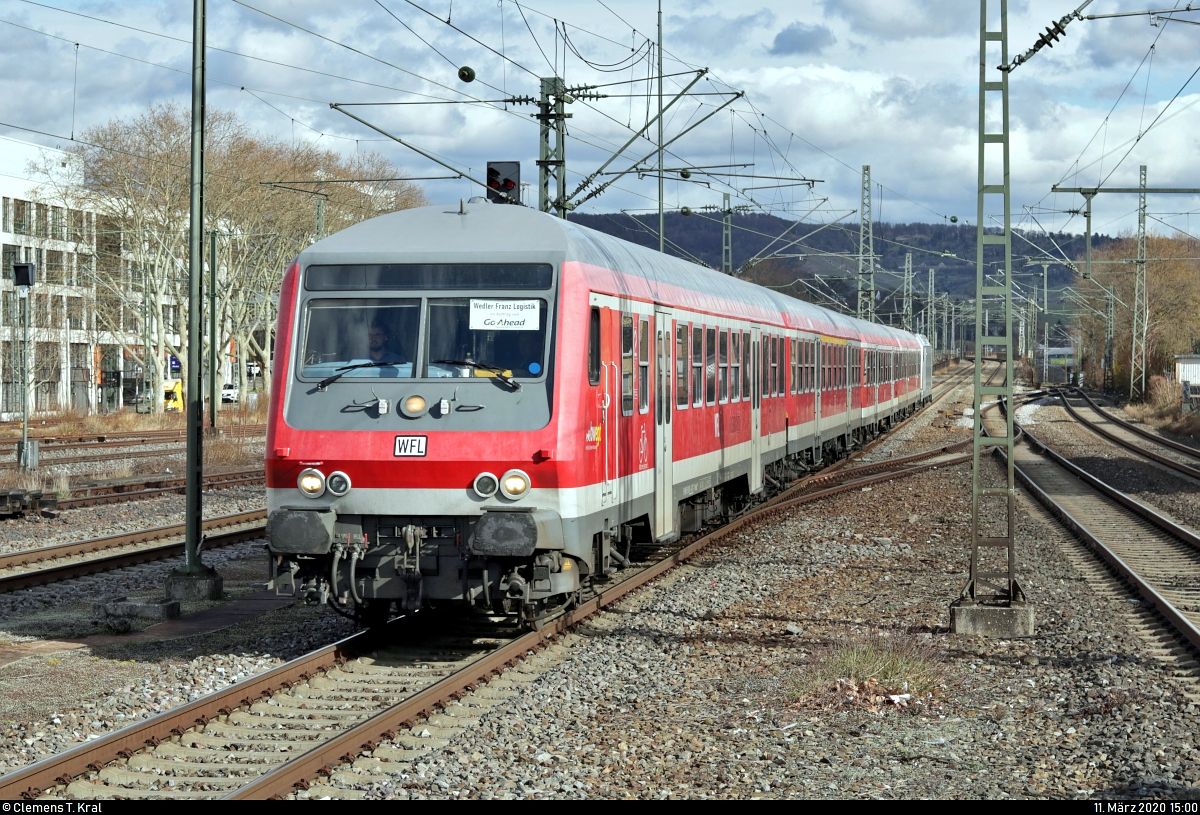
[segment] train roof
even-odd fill
[[[465,204],[466,215],[456,206],[437,205],[393,212],[347,227],[303,251],[299,259],[302,265],[360,263],[537,262],[577,264],[599,290],[696,311],[742,317],[747,320],[882,344],[915,347],[920,343],[914,334],[838,313],[789,296],[526,207],[476,202]]]

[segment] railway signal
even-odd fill
[[[487,165],[487,197],[490,202],[497,203],[510,203],[519,204],[520,170],[520,163],[516,161],[489,161]]]

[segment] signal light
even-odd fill
[[[520,204],[519,192],[520,180],[520,163],[516,161],[488,161],[487,166],[487,184],[488,188],[487,197],[490,202]]]

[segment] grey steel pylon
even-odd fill
[[[1146,341],[1148,314],[1147,303],[1146,248],[1146,228],[1147,206],[1146,202],[1147,166],[1141,165],[1139,175],[1137,253],[1135,264],[1135,288],[1133,310],[1130,391],[1130,399],[1138,399],[1145,396],[1146,360]]]
[[[969,578],[961,593],[959,603],[984,603],[1004,606],[1024,598],[1017,580],[1014,460],[1014,410],[1012,404],[1013,363],[1009,73],[1001,70],[998,81],[988,79],[988,43],[999,43],[1002,65],[1008,65],[1007,0],[999,0],[999,29],[988,30],[988,0],[981,0],[978,120],[978,166],[975,325],[975,347],[972,491],[972,549]],[[984,349],[989,345],[1003,352],[1004,381],[998,385],[983,383]],[[998,400],[1005,401],[1003,433],[986,433],[981,413],[986,403]],[[993,466],[988,460],[998,446],[1006,455],[1004,486],[999,486],[983,472]],[[998,96],[1000,104],[999,131],[987,131],[987,103]],[[985,323],[985,310],[1000,309],[1003,321],[994,335]],[[989,232],[986,227],[998,203],[1001,207],[1001,233]],[[997,145],[1001,148],[1000,168],[990,166],[986,146]],[[998,286],[988,280],[988,266],[995,267]]]
[[[905,331],[912,331],[913,326],[912,321],[913,314],[912,313],[913,280],[912,257],[912,253],[906,253],[903,282],[902,317],[902,326]]]
[[[860,237],[858,259],[858,284],[857,315],[859,319],[875,322],[875,287],[874,282],[875,260],[873,248],[873,228],[871,174],[870,165],[862,165],[862,182],[860,212]]]

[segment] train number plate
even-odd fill
[[[394,455],[398,457],[404,456],[409,457],[422,457],[426,456],[427,444],[427,436],[409,436],[396,436],[394,446]]]

